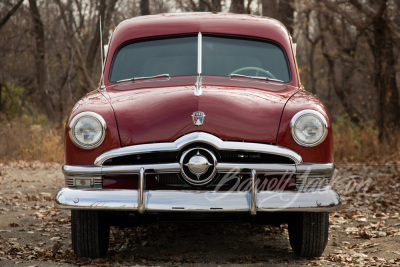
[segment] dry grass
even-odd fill
[[[63,163],[63,155],[64,147],[63,149],[62,127],[59,127],[60,129],[51,128],[45,124],[34,124],[30,121],[25,119],[15,119],[11,121],[7,121],[6,119],[2,118],[0,122],[3,127],[0,128],[0,160],[24,160],[28,161],[37,160],[44,162],[54,162]]]
[[[387,144],[383,144],[379,141],[378,134],[378,130],[374,123],[361,123],[357,125],[351,122],[349,116],[345,115],[336,118],[336,122],[333,123],[334,145],[335,150],[334,154],[336,162],[377,162],[390,161],[394,160],[397,161],[400,159],[400,134],[394,134]]]

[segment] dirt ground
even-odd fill
[[[338,164],[334,185],[342,196],[343,208],[340,212],[331,214],[330,240],[322,258],[301,259],[294,254],[289,245],[287,227],[256,226],[248,224],[211,224],[207,223],[187,224],[157,224],[125,230],[112,229],[110,250],[104,258],[96,260],[84,259],[76,259],[71,247],[69,211],[54,209],[53,199],[56,192],[64,184],[60,165],[36,162],[10,162],[0,164],[0,266],[139,266],[147,265],[178,266],[199,266],[234,265],[267,266],[286,265],[290,266],[309,265],[324,265],[383,266],[400,265],[400,162],[393,162],[385,164]]]

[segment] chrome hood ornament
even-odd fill
[[[192,117],[194,125],[199,126],[203,125],[206,114],[205,116],[204,112],[199,111],[192,113]]]
[[[194,95],[197,96],[201,96],[202,94],[202,83],[200,73],[198,77],[197,75],[197,80],[195,84]]]

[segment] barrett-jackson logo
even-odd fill
[[[205,117],[205,116],[204,112],[197,111],[192,114],[192,117],[194,125],[199,126],[203,125]]]

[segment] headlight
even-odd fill
[[[292,119],[290,124],[292,135],[297,144],[304,146],[309,147],[315,146],[323,142],[326,137],[328,130],[328,125],[327,121],[324,116],[320,113],[316,111],[312,110],[304,110],[295,114]]]
[[[69,135],[74,144],[81,148],[86,149],[91,149],[99,146],[103,141],[105,137],[106,124],[103,118],[99,114],[92,112],[83,112],[74,117],[71,121],[69,125]]]

